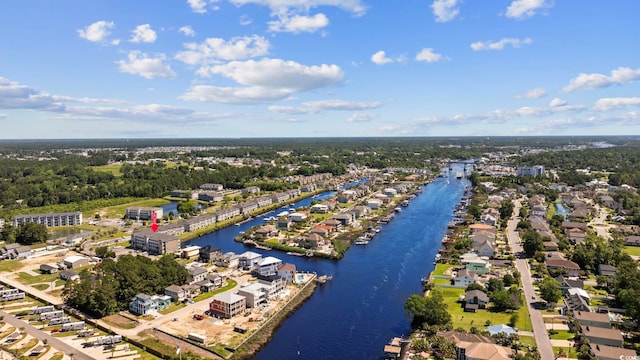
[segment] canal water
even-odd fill
[[[383,359],[383,347],[392,337],[410,334],[410,320],[404,314],[403,304],[410,294],[422,292],[421,279],[433,269],[433,262],[456,205],[460,200],[468,180],[438,178],[423,188],[423,193],[413,200],[388,224],[382,226],[381,231],[368,245],[351,247],[341,261],[291,256],[278,252],[249,248],[232,240],[239,232],[261,223],[263,217],[240,225],[226,228],[192,241],[193,245],[212,245],[226,251],[242,252],[250,250],[277,257],[296,266],[299,271],[314,271],[320,274],[332,275],[333,279],[318,288],[313,296],[285,322],[269,343],[255,358],[260,360],[281,359]],[[307,206],[313,200],[319,200],[333,195],[326,193],[316,199],[306,199],[292,206]]]

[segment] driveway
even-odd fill
[[[522,259],[518,258],[516,261],[516,267],[521,275],[522,286],[530,315],[531,324],[533,329],[536,344],[542,360],[554,360],[555,358],[550,340],[548,336],[544,321],[541,312],[533,308],[533,303],[529,300],[535,297],[535,292],[527,259]],[[516,226],[519,220],[518,214],[521,207],[521,200],[516,200],[514,206],[514,214],[507,224],[507,236],[509,244],[514,254],[521,254],[523,250],[520,244],[519,236],[516,230]]]

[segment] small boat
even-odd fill
[[[305,254],[296,252],[286,252],[287,255],[296,256],[305,256]]]
[[[309,251],[308,250],[305,254],[305,256],[309,257],[313,257],[314,256],[313,252]]]
[[[361,237],[357,239],[354,242],[355,245],[367,245],[369,242],[370,241],[364,238]]]
[[[401,212],[403,210],[399,207],[397,207],[393,209],[395,210],[393,211],[397,212]]]
[[[401,206],[406,207],[409,205],[409,200],[405,200],[407,199],[403,200],[401,203]]]

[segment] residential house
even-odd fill
[[[354,219],[353,218],[353,214],[345,212],[334,215],[331,219],[339,221],[343,226],[347,226],[351,225]]]
[[[370,208],[369,208],[365,206],[356,206],[350,211],[354,214],[355,218],[360,218],[370,213]]]
[[[190,296],[189,295],[186,290],[182,287],[177,285],[171,285],[165,288],[165,295],[170,297],[173,302],[180,302],[188,298]]]
[[[197,230],[215,224],[217,220],[216,214],[212,214],[208,213],[209,214],[204,214],[192,217],[191,217],[183,222],[181,222],[184,227],[184,231],[189,232]]]
[[[241,254],[239,258],[238,267],[244,270],[251,270],[255,269],[258,264],[262,259],[262,255],[251,251],[247,251]]]
[[[564,221],[561,226],[565,229],[569,229],[574,228],[587,231],[588,224],[587,223],[571,221]]]
[[[559,276],[554,279],[560,284],[560,288],[562,292],[563,296],[567,294],[569,288],[583,288],[584,284],[584,281],[580,279],[576,278],[568,278],[563,276]]]
[[[55,273],[60,269],[56,266],[54,266],[47,264],[41,264],[39,267],[41,273],[46,274],[51,274]]]
[[[283,216],[285,217],[280,217],[276,222],[276,227],[278,230],[289,231],[291,226],[292,222],[288,216]]]
[[[479,281],[479,276],[474,273],[465,269],[457,272],[457,274],[454,278],[454,285],[455,287],[464,288],[471,284],[476,283]]]
[[[625,242],[627,246],[640,246],[640,236],[636,235],[630,235],[625,237]]]
[[[294,283],[297,279],[295,278],[296,274],[296,267],[294,264],[288,263],[283,263],[285,264],[280,264],[277,271],[277,275],[283,278],[284,278],[287,283]]]
[[[581,327],[585,327],[587,326],[592,327],[611,328],[611,321],[608,314],[604,313],[586,312],[578,311],[573,313],[574,319],[578,321]]]
[[[532,206],[530,214],[533,216],[537,216],[542,217],[546,216],[546,208],[541,204]]]
[[[215,316],[229,319],[238,315],[243,314],[246,309],[246,298],[243,296],[229,292],[225,292],[214,296],[209,305],[210,313]]]
[[[586,232],[583,230],[576,228],[570,228],[565,231],[565,233],[569,242],[574,245],[580,244],[584,243],[584,240],[586,236]]]
[[[552,241],[544,241],[543,243],[544,251],[558,251],[559,249],[558,244]]]
[[[575,312],[579,311],[584,312],[590,312],[592,311],[587,300],[576,294],[572,295],[565,296],[564,303],[565,305],[563,309],[563,313],[566,314],[569,312]]]
[[[487,257],[490,258],[494,256],[495,252],[493,245],[489,242],[485,240],[485,241],[474,246],[473,245],[473,249],[479,256],[483,257]]]
[[[63,270],[59,272],[59,275],[58,275],[61,280],[70,281],[76,281],[80,279],[79,275],[75,271],[69,270]]]
[[[632,359],[636,359],[638,358],[637,354],[635,350],[623,348],[604,345],[594,344],[589,344],[591,351],[592,355],[599,360],[609,360]]]
[[[282,264],[282,260],[274,257],[268,256],[260,261],[257,265],[256,272],[261,276],[272,276],[278,274],[278,269]]]
[[[199,266],[193,266],[188,269],[189,277],[189,283],[192,284],[201,281],[205,279],[208,273],[207,269],[204,268]]]
[[[184,233],[185,231],[185,225],[182,221],[178,223],[174,224],[168,224],[162,225],[157,229],[157,233],[167,234],[169,235],[178,236]]]
[[[257,236],[264,238],[269,238],[276,237],[279,235],[279,231],[275,226],[271,225],[264,225],[257,229],[254,233]]]
[[[475,253],[467,253],[460,256],[460,261],[463,266],[465,266],[465,269],[470,271],[478,275],[483,275],[489,272],[491,266],[487,258],[482,258]]]
[[[248,283],[241,286],[237,293],[240,296],[244,297],[246,300],[246,308],[254,308],[267,303],[268,299],[268,287],[263,284],[257,283]]]
[[[591,344],[605,345],[622,348],[623,346],[623,338],[620,330],[612,328],[605,328],[594,326],[582,326],[581,329],[584,336],[588,339]]]
[[[566,275],[571,277],[575,277],[579,276],[580,266],[574,262],[567,260],[562,260],[548,259],[544,261],[547,268],[550,272],[553,271],[558,271]]]
[[[231,268],[229,269],[234,269],[239,267],[239,263],[240,255],[236,254],[233,252],[229,252],[222,254],[216,261],[216,265],[222,267]]]
[[[194,245],[192,246],[188,246],[181,249],[180,250],[180,257],[185,259],[194,260],[199,259],[200,255],[200,251],[201,247],[199,246]]]
[[[315,204],[311,206],[309,210],[311,214],[312,213],[324,214],[328,213],[329,209],[327,205],[325,204]]]
[[[327,243],[326,239],[323,237],[315,233],[311,233],[305,237],[300,242],[300,246],[304,247],[305,248],[316,250],[320,250],[324,248]]]
[[[217,261],[217,260],[222,254],[221,250],[210,245],[206,245],[206,246],[200,248],[199,251],[199,258],[201,262],[206,263],[211,263]]]
[[[474,312],[478,309],[482,309],[486,308],[489,302],[489,298],[486,293],[480,290],[470,290],[465,293],[465,311],[470,311],[470,310]],[[473,304],[475,306],[469,306]]]
[[[382,207],[383,201],[378,199],[369,199],[368,201],[367,199],[367,204],[366,206],[373,210],[379,209]]]
[[[316,234],[322,236],[323,238],[327,238],[330,235],[331,227],[320,225],[318,225],[309,231],[310,234]]]
[[[302,222],[306,220],[308,216],[308,214],[309,213],[297,211],[299,212],[294,212],[290,214],[289,215],[289,219],[293,222]]]
[[[168,307],[171,303],[171,298],[165,295],[163,296],[155,295],[151,296],[146,294],[137,294],[129,306],[129,310],[133,313],[137,315],[144,315],[151,311],[155,311],[164,309]]]
[[[463,341],[455,344],[456,350],[456,360],[511,360],[514,352],[511,348],[491,343],[479,342],[469,342]]]
[[[343,224],[339,221],[335,219],[328,219],[322,224],[325,226],[331,227],[332,228],[331,232],[333,232],[338,231],[338,230],[342,225]]]
[[[605,276],[608,278],[615,278],[617,275],[617,268],[611,265],[605,264],[599,264],[598,267],[598,274],[601,276]]]
[[[566,293],[570,296],[578,296],[582,298],[588,303],[590,302],[591,298],[591,296],[584,289],[580,288],[569,288]]]

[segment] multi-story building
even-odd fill
[[[243,296],[229,292],[225,292],[214,296],[211,302],[209,307],[212,315],[228,319],[241,314],[246,310],[246,298]]]
[[[126,209],[126,215],[128,219],[137,220],[151,220],[154,211],[156,214],[156,218],[160,220],[163,216],[163,209],[159,207],[130,207]]]
[[[17,215],[13,220],[13,226],[16,227],[24,223],[29,223],[29,222],[41,224],[49,227],[72,226],[81,225],[83,220],[81,212],[68,212],[66,213],[52,213],[44,214],[22,215]]]
[[[543,175],[545,171],[545,167],[541,165],[537,165],[537,166],[517,168],[516,173],[517,176],[524,176],[535,177]]]
[[[131,245],[133,249],[138,250],[146,251],[151,255],[161,255],[169,253],[174,253],[180,249],[180,240],[176,237],[172,235],[160,233],[155,233],[149,229],[142,229],[144,230],[133,231],[131,238]]]
[[[167,308],[171,303],[171,297],[166,295],[149,295],[141,293],[136,296],[129,306],[129,310],[133,313],[138,315],[142,315],[146,314],[150,311],[155,310],[161,310]]]

